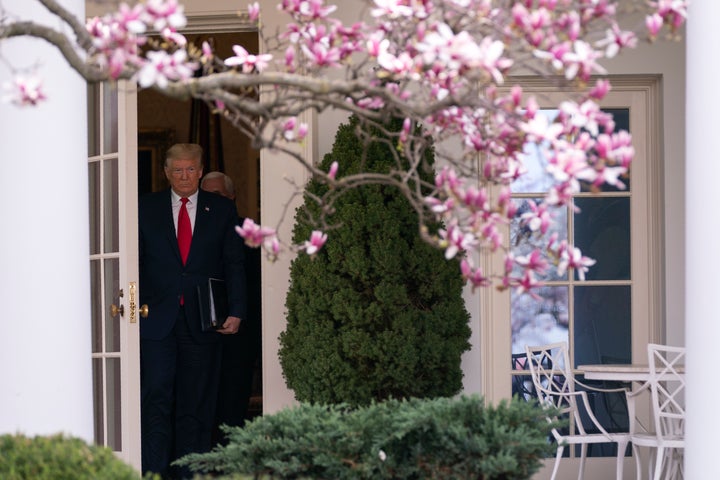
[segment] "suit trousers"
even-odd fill
[[[143,474],[150,472],[158,473],[164,478],[192,478],[188,469],[170,469],[171,462],[189,453],[201,453],[211,450],[211,438],[215,414],[221,349],[218,343],[199,343],[194,340],[188,328],[185,312],[182,306],[170,336],[160,340],[141,340],[141,414],[142,466]]]

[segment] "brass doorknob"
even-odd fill
[[[142,318],[147,318],[149,313],[149,308],[147,304],[143,304],[139,309],[139,312]]]
[[[124,305],[121,304],[119,307],[115,304],[111,304],[110,308],[110,312],[112,317],[116,317],[119,312],[120,316],[124,316]]]

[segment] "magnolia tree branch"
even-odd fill
[[[314,179],[328,184],[327,194],[309,198],[320,206],[316,224],[323,229],[333,228],[333,204],[347,190],[370,184],[397,187],[416,210],[423,239],[444,250],[447,259],[461,254],[462,276],[476,288],[493,284],[525,291],[540,285],[537,279],[553,266],[561,274],[573,268],[581,279],[593,262],[565,239],[549,237],[555,208],[574,208],[574,195],[607,184],[623,189],[634,152],[628,132],[616,131],[612,118],[597,106],[611,88],[601,63],[644,40],[654,41],[666,32],[674,37],[685,20],[687,6],[685,0],[566,0],[561,2],[537,0],[356,0],[356,5],[366,4],[366,20],[347,25],[332,16],[337,7],[320,0],[283,0],[278,7],[288,18],[287,28],[270,36],[259,27],[260,40],[271,54],[253,54],[236,44],[231,57],[219,58],[208,43],[192,46],[181,33],[187,21],[178,0],[148,0],[132,5],[119,4],[117,12],[82,23],[55,0],[35,0],[63,23],[69,33],[0,10],[0,40],[18,37],[35,37],[56,46],[68,65],[89,82],[131,80],[175,99],[201,99],[251,139],[254,148],[278,150],[307,168]],[[295,144],[304,141],[308,128],[297,119],[307,111],[341,110],[359,118],[359,134],[366,146],[377,140],[366,132],[381,131],[396,159],[396,168],[384,174],[368,171],[345,173],[337,162],[323,172],[315,160],[301,155]],[[546,150],[547,173],[553,182],[544,198],[521,211],[511,197],[511,184],[524,175],[524,145],[535,144]],[[541,114],[538,100],[511,83],[516,74],[555,78],[566,94],[554,119]],[[38,76],[19,75],[7,88],[6,99],[23,107],[47,100]],[[262,247],[274,257],[282,248],[275,229],[248,222],[238,230],[248,244]],[[517,221],[538,246],[531,254],[515,258],[502,232]],[[472,264],[470,251],[503,251],[506,259],[502,272],[487,272]],[[634,31],[622,29],[617,18],[629,10],[645,13],[644,25]],[[430,148],[436,154],[438,173],[433,182],[424,181],[425,157]],[[327,237],[316,231],[309,240],[292,248],[315,253]],[[250,20],[263,24],[257,2],[247,7]],[[403,119],[401,131],[387,131],[390,119]],[[299,196],[303,185],[292,185]],[[428,226],[442,224],[439,232]]]

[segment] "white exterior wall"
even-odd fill
[[[70,70],[54,48],[40,40],[15,39],[3,41],[2,59],[19,70],[38,64],[49,100],[36,108],[21,108],[8,104],[0,104],[0,160],[3,166],[0,185],[0,303],[2,307],[0,322],[0,434],[20,432],[30,435],[63,432],[89,440],[93,437],[89,271],[86,90],[85,82]],[[26,19],[41,21],[47,16],[35,3],[24,0],[3,0],[3,8]],[[60,4],[83,17],[84,0],[61,0]],[[0,85],[12,78],[4,61],[0,66]]]

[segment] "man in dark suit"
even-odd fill
[[[141,321],[141,382],[142,454],[143,472],[156,472],[167,478],[171,475],[169,465],[172,461],[189,453],[208,451],[211,447],[211,435],[214,421],[219,370],[221,335],[231,335],[237,332],[246,309],[242,241],[234,230],[238,217],[234,203],[219,195],[199,190],[199,182],[202,175],[202,147],[194,144],[176,144],[168,150],[165,163],[165,173],[171,185],[170,190],[148,194],[139,200],[139,254],[141,303],[149,306],[149,316]],[[229,316],[216,331],[202,331],[199,315],[197,287],[207,284],[208,278],[223,278],[227,284]],[[178,477],[190,477],[186,468],[177,472]]]
[[[247,316],[243,320],[238,334],[222,337],[222,354],[214,442],[225,443],[225,439],[219,427],[223,425],[234,426],[243,426],[249,418],[249,407],[257,361],[261,351],[261,284],[260,249],[244,246],[244,252],[247,293]],[[235,201],[235,188],[231,178],[225,174],[217,171],[207,173],[201,180],[201,189],[218,194]],[[241,226],[244,219],[240,216],[239,222]]]

